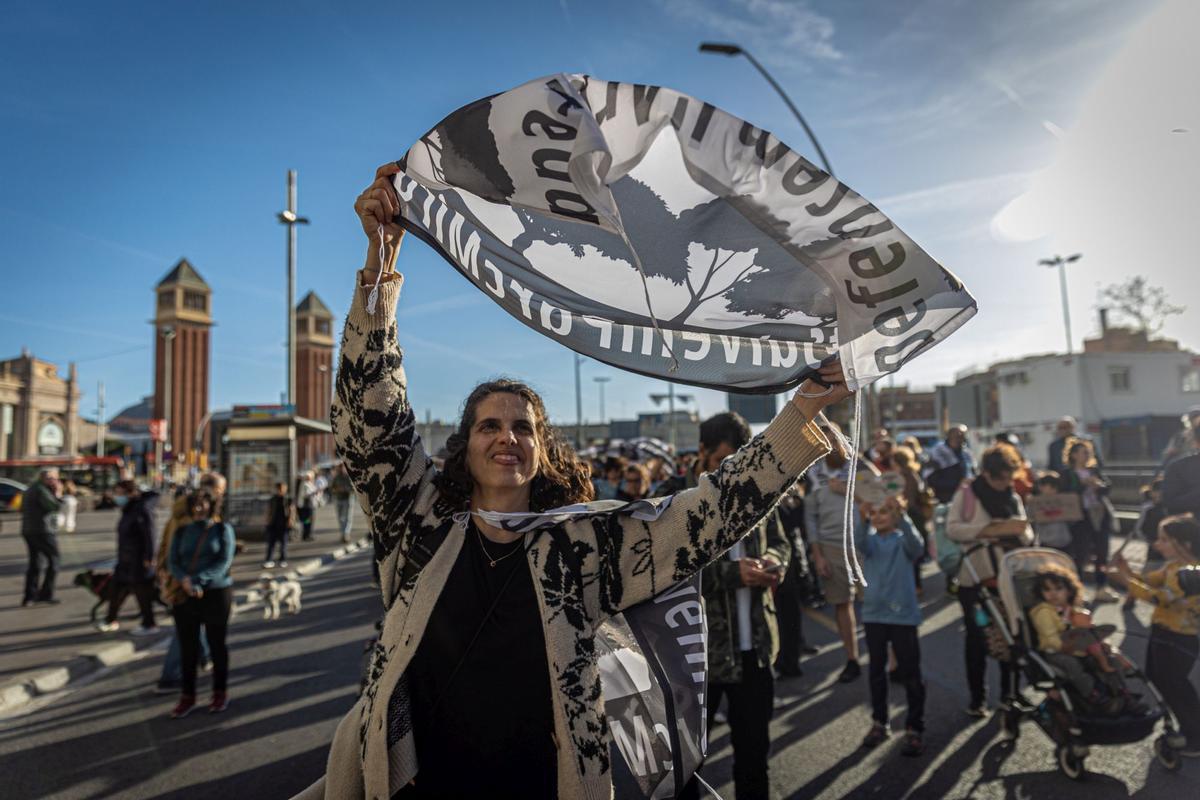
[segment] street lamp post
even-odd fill
[[[164,394],[164,415],[166,431],[166,443],[168,446],[172,438],[173,415],[172,409],[173,359],[173,344],[176,334],[174,327],[167,326],[162,329],[162,334],[165,341],[164,360],[165,371]],[[160,488],[164,481],[165,471],[163,462],[165,457],[160,456],[158,461],[159,479]]]
[[[651,400],[657,405],[666,399],[668,405],[668,434],[670,447],[675,451],[677,442],[677,425],[675,415],[675,405],[676,399],[685,404],[691,403],[695,399],[693,395],[685,394],[676,395],[674,384],[668,381],[668,391],[666,395],[655,393],[650,395]]]
[[[577,353],[573,353],[574,363],[575,396],[576,404],[576,426],[575,441],[577,449],[581,449],[583,445],[582,395],[581,384],[581,365],[584,358]]]
[[[1065,271],[1065,264],[1077,262],[1082,256],[1080,252],[1064,258],[1059,255],[1046,259],[1040,259],[1038,263],[1052,268],[1057,267],[1059,271],[1061,297],[1066,339],[1066,351],[1068,355],[1073,354],[1073,346],[1070,323],[1070,317],[1067,285]]]
[[[599,418],[602,425],[605,421],[606,417],[605,412],[605,384],[612,379],[608,376],[594,376],[592,380],[598,384],[599,392]]]
[[[732,43],[703,42],[699,47],[700,52],[733,56],[745,56],[750,62],[776,91],[802,127],[815,149],[825,170],[830,176],[834,176],[834,171],[814,132],[796,106],[780,85],[753,55],[739,45]],[[867,387],[868,396],[867,417],[879,417],[879,411],[876,407],[876,398],[873,384]],[[871,428],[869,423],[866,427]]]
[[[295,299],[297,233],[296,226],[309,224],[308,218],[297,216],[296,183],[297,174],[295,170],[287,170],[287,208],[277,214],[278,221],[288,227],[287,244],[287,385],[286,403],[290,405],[295,404],[296,382],[296,339]]]
[[[835,174],[823,149],[809,126],[798,109],[778,83],[757,60],[753,55],[737,44],[704,42],[699,47],[700,52],[719,54],[733,56],[744,55],[776,91],[793,114],[804,130],[815,148],[827,173],[832,176]]]

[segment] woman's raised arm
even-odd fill
[[[821,397],[797,395],[764,431],[727,459],[713,472],[700,476],[697,487],[677,493],[658,519],[646,523],[626,516],[609,517],[603,530],[597,532],[599,564],[597,610],[601,616],[610,615],[649,598],[692,575],[726,551],[770,513],[782,495],[810,465],[827,454],[831,447],[813,420],[825,406],[848,396],[839,366],[824,368],[821,376],[835,385],[830,393]],[[802,392],[812,396],[821,388],[811,381],[803,385]]]
[[[342,338],[331,421],[339,457],[343,460],[367,518],[379,567],[384,604],[389,607],[397,591],[396,582],[407,547],[404,536],[420,527],[409,523],[432,505],[434,468],[417,435],[415,416],[408,401],[402,351],[398,345],[395,311],[403,278],[393,270],[404,230],[392,221],[400,208],[389,178],[397,170],[393,164],[379,169],[376,181],[361,194],[354,205],[369,241],[366,265],[357,277],[354,295]],[[368,298],[378,284],[377,297],[372,311],[368,309]]]

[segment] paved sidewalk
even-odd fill
[[[135,649],[144,649],[160,641],[162,637],[133,637],[128,633],[139,625],[136,598],[128,597],[121,611],[122,632],[106,634],[95,631],[89,615],[98,599],[87,590],[72,584],[76,573],[90,566],[110,567],[115,553],[116,510],[80,513],[76,533],[59,535],[62,562],[55,589],[61,604],[20,607],[27,558],[16,515],[6,515],[0,539],[0,707],[20,701],[19,692],[9,695],[12,682],[23,680],[34,670],[45,674],[37,686],[40,692],[50,691],[90,670],[130,656]],[[333,505],[318,508],[313,542],[292,541],[289,545],[289,571],[342,547]],[[258,579],[265,550],[263,542],[245,542],[245,551],[235,557],[232,573],[235,581],[235,597],[241,597]],[[357,540],[366,536],[365,517],[358,511],[351,539]],[[168,633],[172,622],[167,608],[156,605],[156,618]],[[102,620],[107,605],[96,612]],[[158,531],[166,515],[160,511]]]

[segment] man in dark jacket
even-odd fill
[[[731,742],[734,753],[733,774],[737,799],[768,798],[769,723],[773,712],[774,682],[772,667],[779,650],[779,635],[772,592],[786,571],[792,549],[776,514],[771,514],[723,557],[702,570],[701,585],[708,628],[708,729],[723,696],[727,702]],[[723,459],[743,446],[752,438],[748,423],[737,413],[725,412],[706,420],[700,427],[699,457],[689,473],[669,479],[658,489],[661,496],[696,486],[701,473],[715,471]],[[685,787],[683,797],[699,797],[696,781]]]
[[[54,597],[55,582],[60,555],[53,520],[61,505],[58,469],[49,468],[41,471],[38,480],[25,491],[22,498],[22,519],[21,532],[27,546],[29,559],[22,603],[23,607],[35,602],[54,603],[60,602]]]
[[[1192,432],[1196,452],[1178,459],[1169,464],[1163,479],[1162,490],[1163,503],[1168,514],[1177,514],[1190,513],[1200,519],[1200,427],[1193,427]]]
[[[121,605],[131,592],[136,597],[142,620],[141,628],[132,631],[133,635],[150,635],[158,632],[154,616],[153,604],[155,596],[155,554],[153,510],[159,495],[155,493],[142,493],[134,480],[123,480],[116,485],[115,499],[121,511],[117,527],[117,561],[110,590],[109,607],[105,622],[97,626],[102,633],[119,630],[118,616]]]

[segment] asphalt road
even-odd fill
[[[181,721],[166,717],[174,698],[150,694],[159,666],[157,656],[111,669],[85,685],[44,700],[24,716],[0,724],[0,796],[7,798],[287,798],[321,774],[333,729],[355,698],[363,648],[379,609],[365,553],[343,560],[306,580],[302,614],[267,623],[252,614],[239,618],[232,628],[231,706],[227,713],[214,717],[200,711]],[[1086,764],[1093,774],[1078,784],[1056,772],[1051,744],[1038,729],[1028,725],[1015,745],[1003,743],[996,720],[974,721],[962,714],[967,697],[962,672],[960,612],[941,592],[940,578],[928,583],[922,641],[924,670],[928,684],[926,755],[915,760],[900,757],[898,739],[867,754],[858,746],[869,725],[865,678],[846,686],[833,681],[843,661],[831,630],[811,617],[805,620],[807,636],[822,652],[805,662],[806,676],[779,682],[780,705],[773,721],[772,784],[778,798],[1010,798],[1014,800],[1103,800],[1107,798],[1187,798],[1200,796],[1200,761],[1188,761],[1181,772],[1168,774],[1153,759],[1150,743],[1095,749]],[[711,756],[704,773],[726,800],[734,800],[727,726],[714,729]],[[1117,606],[1104,606],[1098,621],[1114,621],[1134,632],[1143,632],[1147,613],[1126,617]],[[903,727],[903,697],[893,697],[894,726]],[[1140,640],[1132,640],[1128,651],[1137,657],[1145,650]]]
[[[0,724],[0,796],[7,798],[188,798],[287,798],[322,775],[329,743],[338,721],[356,700],[363,644],[371,635],[381,606],[371,582],[367,551],[334,564],[304,581],[303,611],[268,623],[253,611],[237,617],[231,628],[230,709],[218,716],[199,709],[180,721],[167,717],[176,698],[151,693],[161,665],[161,653],[112,668],[86,684],[42,701],[29,714]],[[200,675],[200,700],[208,699],[208,676]]]

